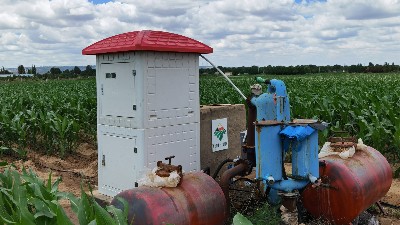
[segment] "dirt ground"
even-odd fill
[[[400,179],[393,179],[391,187],[389,191],[386,195],[381,201],[397,207],[399,209],[395,209],[391,207],[383,206],[383,207],[387,214],[386,216],[380,215],[378,217],[381,223],[381,225],[400,225]]]
[[[23,167],[34,170],[38,176],[44,180],[48,178],[50,171],[52,171],[52,178],[54,182],[58,177],[62,177],[62,181],[59,186],[59,190],[65,192],[70,192],[79,197],[81,190],[81,182],[90,183],[93,188],[97,190],[97,151],[96,146],[84,143],[77,148],[76,153],[68,155],[64,160],[56,156],[50,156],[35,152],[29,152],[26,161],[16,159],[12,157],[3,156],[1,161],[6,161],[9,163],[13,163],[20,171]],[[381,200],[384,202],[397,207],[399,209],[392,208],[394,207],[383,206],[387,214],[386,216],[380,214],[376,215],[379,219],[381,225],[400,225],[400,179],[394,179],[391,187],[387,195]],[[75,224],[79,224],[75,215],[72,211],[68,200],[63,200],[61,203],[65,209],[67,214]]]
[[[62,181],[59,185],[59,191],[66,192],[70,192],[79,198],[81,191],[81,183],[86,184],[90,183],[93,188],[97,188],[97,148],[87,143],[83,143],[77,148],[76,153],[68,155],[64,160],[56,156],[49,156],[41,153],[33,152],[28,153],[26,161],[20,160],[15,160],[15,158],[8,156],[3,156],[1,160],[6,161],[10,164],[13,164],[21,172],[22,168],[31,169],[43,180],[47,180],[51,171],[53,183],[58,177],[62,177]],[[70,202],[67,200],[62,200],[61,204],[64,208],[67,214],[75,224],[79,224],[77,219],[70,206]],[[84,184],[84,189],[88,191],[88,186]]]

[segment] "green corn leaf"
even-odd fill
[[[81,206],[80,199],[79,199],[72,194],[73,193],[67,193],[63,192],[61,193],[57,193],[58,196],[62,198],[69,199],[72,211],[76,214],[80,213],[79,212],[79,207]]]
[[[51,182],[52,175],[52,171],[50,171],[47,181],[47,190],[51,190],[52,186],[52,180]]]
[[[108,212],[103,208],[95,201],[93,203],[95,214],[96,220],[96,224],[99,225],[116,225],[119,223],[116,223]]]
[[[93,201],[89,198],[85,192],[84,191],[82,186],[81,189],[81,198],[78,204],[78,218],[80,225],[85,225],[87,224],[94,219],[95,219],[95,215],[94,209],[92,205]]]
[[[126,219],[128,218],[129,208],[129,204],[127,200],[121,197],[118,196],[114,198],[119,201],[123,204],[123,215]]]
[[[124,213],[125,212],[121,210],[112,205],[106,207],[107,211],[113,215],[112,219],[115,221],[115,224],[120,225],[127,225],[127,218]]]
[[[62,178],[60,177],[58,177],[55,182],[51,185],[51,191],[49,191],[53,194],[58,193],[58,187],[60,183],[62,180]]]
[[[56,206],[56,210],[57,220],[57,224],[68,225],[74,225],[71,221],[67,216],[65,213],[65,212],[61,206],[59,205],[57,201],[52,201],[55,206]]]
[[[253,225],[248,219],[241,214],[239,213],[238,213],[234,216],[233,221],[233,225]]]
[[[34,206],[36,210],[35,209],[36,213],[34,215],[35,219],[42,216],[50,218],[55,218],[53,217],[57,216],[49,207],[49,206],[45,204],[45,202],[40,199],[35,198],[33,201]]]
[[[14,219],[9,213],[6,207],[6,204],[4,200],[2,199],[7,196],[3,196],[0,192],[0,218],[2,223],[9,224],[14,224],[16,223]]]

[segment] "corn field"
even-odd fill
[[[84,139],[94,140],[96,128],[96,95],[95,82],[92,78],[91,80],[77,80],[47,81],[4,82],[0,84],[0,103],[1,107],[0,122],[0,146],[3,151],[8,150],[12,150],[16,152],[21,156],[25,155],[27,149],[42,151],[48,154],[57,154],[62,157],[66,154],[72,152],[78,143]]]
[[[386,154],[398,158],[400,154],[400,74],[323,74],[319,75],[289,76],[262,76],[268,79],[282,79],[286,84],[290,99],[292,118],[317,118],[330,124],[331,129],[344,130],[363,139],[366,143]],[[29,149],[55,154],[62,156],[73,151],[77,144],[83,141],[95,140],[96,122],[96,91],[94,79],[70,80],[7,82],[0,83],[0,103],[1,107],[0,122],[0,146],[2,150],[11,149],[22,155]],[[228,103],[232,104],[245,103],[242,99],[226,81],[220,76],[201,76],[200,81],[200,104],[211,104]],[[250,94],[250,85],[255,83],[254,76],[239,76],[230,78],[246,95]]]
[[[290,100],[292,118],[315,118],[330,123],[330,129],[343,130],[351,134],[363,139],[365,143],[377,149],[386,155],[398,160],[400,153],[400,74],[322,74],[320,75],[288,76],[262,76],[268,79],[279,79],[284,81],[286,85]],[[200,92],[201,104],[228,103],[245,103],[242,99],[226,81],[220,76],[215,76],[211,77],[206,77],[200,80]],[[232,77],[232,81],[243,91],[247,97],[250,93],[250,85],[255,83],[255,77],[247,76],[240,76],[236,77]]]

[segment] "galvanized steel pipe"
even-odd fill
[[[246,101],[247,98],[246,97],[241,91],[222,71],[209,60],[204,56],[200,54],[201,57],[209,63],[224,77],[233,87]]]

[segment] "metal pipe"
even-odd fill
[[[249,147],[254,147],[255,145],[255,127],[254,123],[256,120],[257,110],[256,106],[251,103],[251,96],[245,100],[248,107],[248,113],[247,126],[247,130],[246,145]]]
[[[312,184],[314,184],[318,182],[318,178],[315,177],[310,173],[308,176],[309,179]]]
[[[242,157],[240,158],[248,160],[251,164],[251,168],[252,167],[256,166],[255,147],[255,126],[254,124],[256,120],[257,109],[256,108],[251,102],[252,95],[246,99],[247,111],[247,133],[245,143],[246,144],[242,146],[242,154],[241,152]]]
[[[209,63],[222,75],[223,75],[223,76],[234,88],[246,101],[247,98],[246,97],[241,91],[222,71],[210,61],[204,56],[200,54],[201,57]]]
[[[271,176],[269,176],[268,175],[267,180],[268,185],[273,185],[275,183],[275,179]]]
[[[381,203],[379,202],[381,201],[378,201],[375,203],[381,212],[382,214],[386,216],[387,215],[383,208]]]
[[[201,170],[201,171],[208,175],[210,175],[210,167],[206,167]]]
[[[226,159],[219,164],[212,177],[213,179],[217,179],[216,178],[221,169],[225,164],[229,162],[233,162],[233,160],[228,158],[229,159]]]
[[[272,185],[269,185],[271,188],[282,191],[287,192],[291,192],[294,190],[298,189],[302,189],[310,182],[307,180],[294,180],[288,179],[290,180],[281,180],[276,182]]]
[[[229,188],[230,180],[234,177],[242,173],[246,170],[248,165],[247,164],[246,162],[243,162],[234,167],[225,171],[221,177],[220,182],[220,186],[224,194],[226,200],[227,212],[227,218],[231,217],[230,216],[230,205]]]

